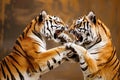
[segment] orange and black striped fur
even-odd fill
[[[9,55],[2,59],[2,60],[0,63],[0,80],[36,80],[40,79],[40,76],[45,73],[54,68],[55,68],[63,62],[65,57],[66,57],[67,52],[69,52],[69,51],[68,49],[67,51],[65,46],[61,46],[48,50],[46,50],[46,43],[44,39],[44,37],[55,40],[55,41],[62,42],[62,43],[66,42],[70,40],[69,36],[66,36],[68,35],[64,33],[65,27],[66,26],[60,18],[55,16],[47,15],[48,14],[44,11],[42,11],[36,18],[32,20],[30,24],[28,24],[26,28],[25,28],[23,32],[17,39],[14,45],[13,49]]]
[[[83,17],[74,21],[69,30],[75,37],[75,44],[73,43],[68,43],[67,46],[79,55],[79,60],[82,72],[83,72],[84,78],[86,80],[120,80],[120,62],[117,57],[115,48],[112,43],[111,36],[109,29],[105,26],[103,22],[96,18],[95,14],[92,12],[90,12],[87,16],[83,16]]]

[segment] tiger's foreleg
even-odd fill
[[[68,53],[71,51],[65,48],[67,47],[63,46],[58,46],[60,47],[53,48],[46,51],[39,53],[41,54],[36,54],[36,57],[35,55],[33,59],[31,56],[31,60],[29,57],[31,63],[35,64],[31,66],[33,67],[29,67],[29,71],[28,69],[29,75],[33,76],[31,75],[35,75],[33,74],[35,73],[39,73],[40,71],[40,75],[42,75],[47,72],[57,67],[65,61],[66,59],[65,60],[67,53]],[[33,72],[34,70],[34,73]]]
[[[84,47],[76,45],[77,44],[71,43],[67,43],[66,46],[67,48],[72,50],[74,52],[79,56],[79,60],[81,68],[85,77],[90,77],[90,75],[97,72],[98,70],[97,65],[95,60],[93,59],[92,58]],[[68,55],[68,57],[69,57],[69,56]]]

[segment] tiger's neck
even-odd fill
[[[42,31],[40,30],[44,27],[44,23],[41,22],[39,25],[37,21],[35,20],[37,19],[33,19],[31,23],[27,25],[27,26],[24,30],[20,37],[21,39],[25,39],[23,38],[28,37],[36,41],[37,42],[41,43],[42,45],[46,47],[46,43],[44,37],[44,35],[42,35]]]
[[[94,40],[90,46],[89,44],[87,50],[92,51],[94,53],[98,52],[98,51],[103,49],[104,48],[108,45],[111,45],[108,47],[112,47],[113,45],[112,46],[112,42],[111,38],[106,36],[107,35],[102,32],[104,31],[100,31],[100,33],[99,31],[96,38],[94,38]]]
[[[90,45],[87,45],[87,47],[86,48],[87,50],[93,50],[92,52],[94,51],[94,54],[97,51],[101,50],[102,49],[106,47],[106,45],[110,45],[109,47],[113,47],[112,40],[111,40],[111,35],[110,35],[110,32],[107,27],[103,23],[100,25],[99,20],[98,20],[98,25],[96,25],[98,30],[97,30],[98,32],[96,33],[97,35],[96,38],[94,38],[94,41]],[[103,26],[101,27],[101,26]],[[107,33],[108,33],[108,34]]]

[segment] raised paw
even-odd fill
[[[60,39],[61,44],[64,44],[68,42],[72,42],[72,40],[67,34],[61,33],[58,37],[59,41]]]
[[[68,42],[70,43],[66,43],[66,45],[65,43],[66,49],[71,50],[71,52],[78,54],[80,56],[87,53],[87,51],[84,47],[77,45],[74,43]]]
[[[72,52],[76,53],[74,45],[75,44],[70,42],[65,44],[67,50],[68,49],[72,51]]]
[[[75,48],[74,45],[75,44],[70,42],[65,44],[66,48],[66,49],[71,50],[67,55],[69,61],[70,60],[72,62],[79,62],[79,56],[76,52],[74,48]]]

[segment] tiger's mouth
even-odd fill
[[[59,34],[63,32],[63,30],[56,30],[56,32],[55,33],[59,35]]]
[[[81,35],[77,35],[79,36],[75,36],[77,37],[77,41],[78,41],[82,42],[83,40],[83,36]]]
[[[82,45],[89,45],[91,42],[91,40],[88,40],[87,36],[86,38],[83,32],[83,35],[79,33],[75,33],[77,34],[74,34],[76,39],[75,43],[78,43]]]
[[[75,33],[74,36],[75,34],[76,42],[82,42],[83,40],[83,36],[81,34]]]
[[[58,38],[58,34],[59,35],[64,31],[62,30],[56,30],[54,36],[55,39]]]

